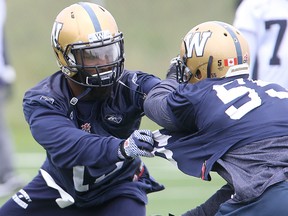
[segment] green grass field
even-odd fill
[[[27,182],[35,175],[44,157],[44,152],[31,136],[29,130],[22,113],[22,100],[24,92],[45,77],[58,70],[50,44],[50,33],[55,16],[65,7],[77,1],[65,0],[7,0],[8,10],[6,28],[7,43],[10,60],[17,73],[17,79],[13,87],[12,97],[7,106],[7,120],[12,130],[12,135],[15,142],[15,162],[19,173],[24,177]],[[204,21],[217,20],[232,23],[234,15],[234,1],[229,0],[215,1],[204,0],[200,1],[192,0],[158,0],[150,1],[128,0],[102,0],[103,5],[113,14],[118,24],[119,29],[124,33],[125,41],[126,67],[130,69],[140,69],[164,78],[170,59],[178,54],[181,38],[195,25]],[[164,191],[149,195],[149,203],[146,215],[168,215],[169,212],[177,215],[201,203],[224,183],[217,175],[213,175],[213,182],[205,182],[183,174],[165,160],[157,158],[144,159],[152,175],[167,187]],[[157,125],[144,118],[141,128],[158,129]],[[0,199],[0,205],[9,198]]]

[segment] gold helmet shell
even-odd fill
[[[117,24],[113,16],[106,9],[99,5],[93,3],[83,2],[79,2],[67,7],[60,12],[57,16],[54,23],[51,35],[51,41],[52,47],[56,55],[57,62],[63,73],[69,78],[73,77],[72,80],[82,85],[95,87],[109,85],[119,78],[123,70],[124,56],[124,47],[123,34],[119,32]],[[90,64],[89,69],[85,66],[83,58],[88,55],[95,58],[101,56],[111,58],[103,65],[96,64],[92,66]],[[111,69],[101,77],[101,68],[108,67]],[[91,67],[96,71],[91,74],[87,71],[92,70]],[[76,74],[78,74],[78,79],[74,78]]]
[[[181,43],[180,54],[177,64],[178,71],[177,72],[177,78],[179,82],[186,82],[195,83],[207,78],[219,78],[227,76],[237,75],[241,70],[241,73],[248,73],[249,65],[249,49],[247,41],[239,31],[234,27],[224,22],[212,21],[208,21],[200,24],[191,29],[185,36]]]

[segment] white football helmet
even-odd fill
[[[207,78],[216,78],[228,76],[237,75],[240,71],[248,74],[249,64],[249,49],[247,41],[239,31],[234,27],[224,22],[212,21],[208,21],[200,24],[191,29],[186,35],[181,43],[180,54],[177,61],[177,78],[178,82],[187,82],[194,83]]]
[[[54,23],[51,35],[51,40],[53,49],[56,55],[57,61],[63,73],[71,80],[81,85],[89,87],[104,87],[109,86],[118,80],[122,73],[124,61],[124,45],[123,34],[119,31],[116,23],[112,15],[104,8],[96,4],[85,2],[80,2],[63,9],[58,15]]]

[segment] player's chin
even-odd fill
[[[103,100],[109,97],[111,93],[112,87],[113,86],[109,86],[107,87],[96,87],[91,90],[85,99],[87,100],[91,100],[95,99],[99,100]]]

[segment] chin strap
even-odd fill
[[[147,95],[145,93],[135,90],[134,90],[128,86],[120,80],[118,80],[119,83],[132,91],[133,91],[139,94],[143,97],[143,100],[145,100]]]
[[[120,80],[118,80],[119,83],[130,90],[135,92],[141,95],[143,100],[145,100],[147,95],[143,92],[142,92],[135,90],[128,86]],[[143,112],[139,115],[143,116],[146,114]]]
[[[86,88],[84,92],[82,92],[79,96],[75,97],[72,97],[69,103],[70,103],[69,109],[67,115],[69,117],[71,118],[69,119],[73,119],[73,115],[72,111],[74,107],[78,102],[78,101],[89,93],[92,89],[93,88],[89,87],[87,88]]]

